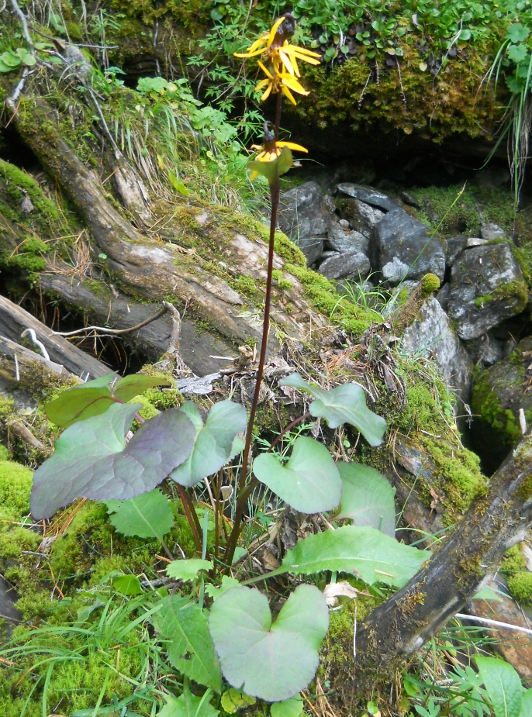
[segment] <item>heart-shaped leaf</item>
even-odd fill
[[[267,598],[257,590],[243,587],[232,588],[214,602],[209,619],[209,626],[220,661],[224,677],[234,687],[242,690],[247,694],[269,701],[282,701],[292,697],[307,686],[314,676],[319,663],[318,650],[328,628],[329,617],[324,597],[316,587],[309,585],[299,585],[287,600],[273,625]]]
[[[292,455],[284,467],[278,458],[270,453],[263,453],[256,458],[253,464],[253,471],[258,480],[266,485],[295,510],[309,514],[333,509],[340,503],[342,482],[334,461],[326,447],[309,437],[298,437],[294,443]]]
[[[156,538],[161,542],[165,534],[169,532],[174,523],[174,515],[169,501],[157,488],[125,501],[108,500],[105,504],[110,514],[110,521],[117,531],[126,536],[137,536],[143,538]]]
[[[211,409],[204,425],[196,405],[189,400],[183,406],[181,410],[187,414],[196,429],[196,437],[193,450],[188,460],[173,471],[170,477],[179,484],[187,487],[191,487],[200,480],[216,472],[245,447],[237,434],[246,430],[247,414],[243,406],[229,401],[222,401],[214,405]]]
[[[301,696],[298,695],[287,700],[280,702],[272,703],[270,710],[271,717],[300,717],[303,710],[303,702]]]
[[[430,557],[430,553],[400,543],[396,540],[371,527],[346,526],[333,530],[329,530],[299,540],[295,547],[287,552],[280,568],[285,572],[294,572],[300,574],[313,574],[326,570],[350,573],[358,576],[370,585],[380,582],[397,587],[404,585],[419,569],[422,563]]]
[[[154,617],[154,625],[164,638],[172,640],[168,648],[168,657],[172,665],[183,674],[201,684],[220,692],[222,676],[209,629],[206,613],[197,603],[192,603],[177,594],[164,598],[162,607]]]
[[[358,384],[348,383],[328,391],[309,385],[297,372],[281,380],[280,385],[293,387],[309,392],[316,400],[311,403],[309,410],[312,416],[325,418],[330,428],[336,428],[344,423],[348,423],[358,429],[371,446],[381,445],[386,426],[385,420],[367,408],[364,390]]]
[[[478,656],[475,657],[480,676],[488,693],[494,711],[495,717],[520,717],[523,692],[521,681],[517,672],[513,666],[501,659],[493,657]]]
[[[255,704],[256,703],[256,699],[243,693],[243,692],[234,688],[230,688],[222,694],[221,704],[225,712],[229,714],[233,714],[242,709],[244,709]]]
[[[160,385],[171,385],[169,381],[162,377],[134,374],[121,379],[111,387],[111,382],[116,378],[116,374],[111,373],[105,376],[92,380],[63,392],[57,398],[44,406],[44,410],[49,420],[61,427],[67,427],[76,422],[104,413],[115,401],[126,402],[148,389]]]
[[[176,467],[187,459],[192,449],[195,430],[187,415],[178,409],[170,409],[145,422],[126,446],[125,436],[132,423],[139,404],[114,404],[105,413],[74,424],[65,430],[56,442],[54,455],[44,462],[34,474],[31,501],[31,512],[36,519],[48,518],[59,508],[79,497],[85,497],[97,500],[124,500],[153,489]]]
[[[185,581],[190,581],[195,580],[200,570],[209,570],[213,568],[213,562],[201,559],[185,559],[181,560],[175,560],[168,564],[166,568],[166,572],[169,577]]]
[[[395,537],[395,509],[394,500],[395,490],[384,476],[371,467],[356,463],[348,463],[340,462],[336,464],[340,474],[343,486],[340,508],[340,515],[337,519],[348,519],[352,521],[353,525],[373,527],[392,537]]]

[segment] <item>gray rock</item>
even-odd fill
[[[475,339],[504,320],[523,311],[528,301],[528,290],[521,269],[515,258],[509,245],[503,244],[480,246],[464,250],[457,258],[451,270],[451,288],[448,307],[449,316],[458,322],[458,335],[465,340]]]
[[[369,238],[372,229],[384,216],[385,212],[361,201],[350,197],[344,197],[339,204],[340,215],[349,220],[349,224],[352,229],[359,232]]]
[[[399,262],[408,267],[407,279],[419,279],[427,273],[433,273],[443,280],[445,269],[445,254],[441,243],[438,239],[429,237],[427,227],[402,209],[396,208],[387,213],[374,228],[370,240],[370,260],[374,269],[381,270],[388,264],[394,262],[397,267]],[[392,268],[387,268],[388,273]],[[395,281],[390,278],[389,282]]]
[[[360,200],[365,203],[379,208],[385,211],[390,211],[398,207],[398,204],[388,196],[370,187],[349,183],[342,183],[337,185],[337,191],[346,195]]]
[[[435,297],[430,297],[424,302],[414,323],[404,332],[401,342],[401,348],[410,355],[429,357],[433,358],[449,387],[455,389],[462,400],[468,404],[470,392],[473,362],[452,329],[447,315]]]
[[[370,273],[370,262],[366,255],[355,250],[349,252],[338,254],[327,259],[321,265],[317,271],[329,279],[350,278],[363,279]]]
[[[320,186],[315,182],[308,182],[282,194],[280,198],[278,221],[279,228],[294,241],[309,237],[322,237],[326,235],[331,215],[330,211],[322,195]]]
[[[451,237],[445,240],[445,246],[446,262],[448,266],[452,266],[456,258],[466,247],[467,241],[467,237],[460,235],[459,236]]]
[[[445,283],[441,288],[436,295],[436,298],[444,311],[447,311],[448,306],[448,302],[450,291],[450,283]]]
[[[469,237],[466,241],[466,247],[464,248],[471,248],[473,247],[486,245],[488,242],[488,240],[483,238],[477,237]]]
[[[419,200],[413,195],[405,191],[400,193],[400,199],[405,203],[418,209],[421,209],[421,204]]]
[[[391,262],[389,262],[382,267],[382,274],[385,280],[392,284],[397,284],[404,280],[408,274],[409,270],[409,266],[403,263],[395,256]]]
[[[323,238],[317,237],[310,237],[306,238],[300,238],[296,243],[299,248],[305,256],[307,260],[307,264],[310,265],[314,263],[321,255],[323,251],[324,243]]]
[[[328,242],[334,250],[341,252],[356,250],[367,255],[369,244],[369,239],[359,232],[344,227],[338,222],[330,222],[328,233]]]
[[[508,233],[498,225],[494,223],[486,223],[481,225],[481,237],[486,240],[491,240],[499,238],[508,238]]]

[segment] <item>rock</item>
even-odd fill
[[[369,273],[371,268],[369,260],[367,256],[355,250],[338,254],[327,259],[320,265],[318,272],[329,279],[354,278],[359,279],[364,279]]]
[[[374,228],[370,240],[370,258],[373,268],[377,270],[383,270],[386,265],[395,262],[395,266],[399,267],[398,262],[408,267],[408,272],[403,276],[403,270],[399,271],[388,266],[387,271],[391,283],[397,282],[392,276],[406,277],[410,279],[419,279],[427,273],[433,273],[442,281],[445,270],[445,257],[442,245],[438,239],[429,237],[427,227],[402,209],[396,208],[388,212]]]
[[[486,245],[488,242],[488,240],[483,238],[477,237],[470,237],[466,239],[466,244],[465,248],[470,248],[478,246]]]
[[[418,209],[421,209],[421,204],[419,200],[413,195],[405,191],[404,191],[399,194],[401,200],[405,203]]]
[[[347,229],[338,222],[332,221],[329,226],[328,237],[328,241],[332,248],[339,252],[344,252],[356,250],[367,255],[369,244],[369,239],[358,231],[350,230],[347,221]]]
[[[388,196],[370,187],[349,183],[342,183],[337,185],[337,191],[359,200],[365,203],[379,208],[385,211],[390,211],[398,207],[398,204]]]
[[[518,411],[523,408],[528,426],[532,425],[532,391],[526,391],[532,380],[532,337],[530,336],[521,341],[510,356],[486,369],[475,374],[473,386],[471,407],[475,416],[472,427],[472,437],[485,464],[492,472],[497,468],[511,449],[521,439],[521,430]]]
[[[317,237],[309,237],[307,238],[301,238],[297,241],[297,245],[305,256],[307,260],[307,264],[310,266],[319,258],[323,251],[324,243],[323,238]]]
[[[450,292],[450,283],[445,283],[435,296],[444,311],[447,311],[449,294]]]
[[[279,228],[294,241],[309,237],[324,237],[327,232],[331,213],[322,195],[320,186],[315,182],[308,182],[282,194],[280,200],[278,222]]]
[[[0,637],[1,639],[3,630],[9,636],[12,630],[20,621],[22,616],[19,611],[15,608],[14,603],[18,600],[18,596],[0,574],[0,617],[5,620],[4,624],[0,627]]]
[[[481,235],[482,239],[489,240],[500,238],[508,238],[508,233],[498,225],[494,223],[485,223],[481,225]]]
[[[446,381],[447,385],[455,389],[463,402],[469,403],[473,362],[452,329],[448,318],[436,297],[430,297],[423,304],[413,324],[406,329],[401,340],[401,348],[410,355],[432,357],[439,368]]]
[[[445,240],[445,246],[446,262],[448,266],[452,266],[458,255],[466,248],[467,242],[467,237],[459,235],[459,236],[451,237]]]
[[[475,339],[504,320],[523,311],[528,302],[528,290],[521,269],[507,243],[494,245],[480,246],[464,250],[457,258],[452,267],[451,274],[451,287],[448,306],[449,316],[458,322],[458,335],[465,340]]]
[[[404,280],[408,273],[409,269],[408,265],[404,264],[395,256],[392,261],[385,264],[382,268],[382,275],[385,280],[392,284],[397,284]]]
[[[337,201],[339,214],[348,220],[351,228],[369,238],[373,227],[381,220],[385,212],[366,203],[360,200],[349,197],[343,197]]]
[[[496,641],[495,648],[507,662],[511,664],[517,671],[522,680],[528,682],[532,681],[532,644],[530,636],[524,633],[505,628],[501,629],[488,625],[491,634]],[[521,627],[530,628],[530,613],[525,613],[511,598],[501,594],[501,586],[498,577],[497,581],[491,579],[486,585],[497,592],[500,600],[473,600],[468,612],[473,615]],[[473,622],[474,626],[478,626],[478,622]]]

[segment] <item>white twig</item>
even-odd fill
[[[32,39],[30,34],[26,17],[20,8],[16,0],[11,0],[11,4],[15,13],[16,13],[22,25],[25,38],[29,48],[32,55],[34,54],[34,47]]]
[[[532,629],[530,629],[520,626],[513,625],[509,623],[501,622],[496,620],[458,613],[454,615],[457,618],[469,620],[496,627],[504,628],[522,632],[532,635]]]
[[[37,337],[35,330],[31,328],[27,328],[26,330],[22,332],[21,337],[30,336],[31,340],[41,351],[43,356],[47,361],[51,360],[47,351],[44,345]]]
[[[524,435],[525,435],[527,431],[527,423],[525,413],[523,408],[520,408],[518,413],[519,417],[520,428],[523,436]]]
[[[16,353],[14,354],[15,368],[15,373],[16,381],[19,382],[20,380],[20,372],[19,368],[18,359]]]

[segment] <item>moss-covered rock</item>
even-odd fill
[[[511,449],[521,438],[521,429],[519,419],[519,410],[523,408],[528,425],[532,422],[532,393],[525,390],[527,377],[526,370],[530,362],[529,353],[532,349],[532,336],[521,341],[513,352],[505,359],[484,370],[478,369],[474,376],[472,407],[475,418],[472,427],[472,435],[489,469],[495,470]]]

